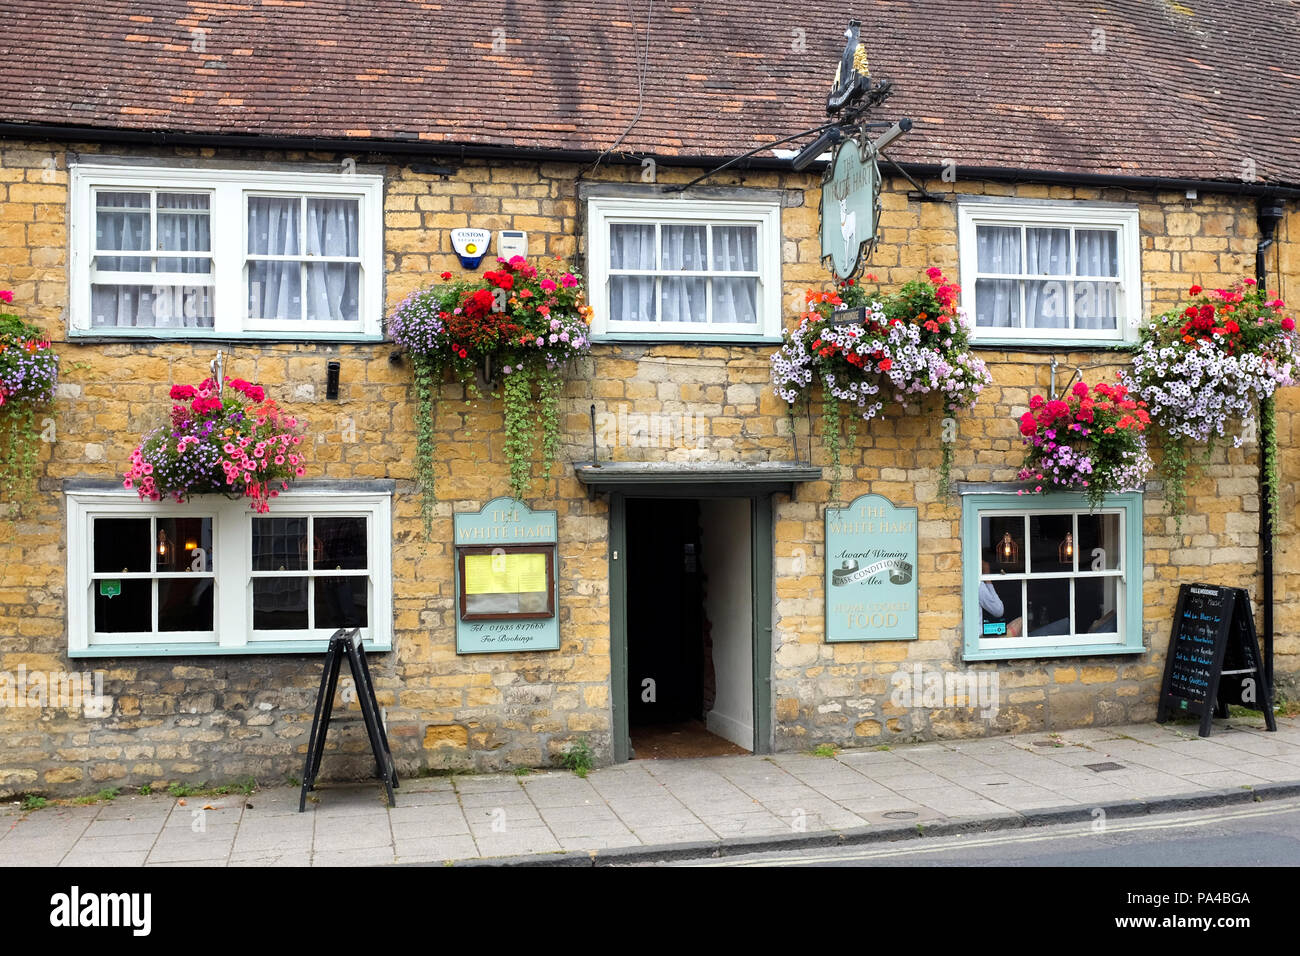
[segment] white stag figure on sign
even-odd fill
[[[839,199],[841,233],[844,239],[846,248],[852,250],[856,244],[856,211],[849,212],[847,206],[847,199]]]

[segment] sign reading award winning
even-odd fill
[[[532,510],[515,499],[503,497],[489,502],[478,513],[454,514],[456,620],[457,652],[462,654],[559,649],[556,583],[557,512]]]
[[[917,508],[899,508],[881,495],[870,494],[859,497],[846,508],[826,508],[826,635],[829,642],[888,640],[914,640],[918,638],[917,584],[915,577],[918,547]]]
[[[821,221],[821,257],[830,260],[830,266],[839,279],[847,279],[857,272],[865,248],[874,242],[880,179],[874,148],[856,132],[837,147],[822,184],[820,217]]]

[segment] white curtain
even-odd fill
[[[1009,279],[978,279],[976,283],[976,322],[979,327],[1020,327],[1020,293],[1018,280]],[[1021,232],[1020,227],[978,226],[977,231],[977,265],[979,273],[1000,273],[1019,274],[1021,270]]]
[[[306,269],[307,320],[357,321],[359,316],[360,263],[313,263],[309,262]],[[351,199],[309,199],[307,203],[306,252],[309,256],[359,256],[359,203]]]
[[[210,328],[213,324],[213,302],[211,286],[205,283],[211,279],[210,198],[202,194],[129,192],[96,192],[96,247],[97,251],[145,252],[200,252],[199,256],[95,256],[95,271],[137,273],[144,282],[132,284],[93,283],[91,291],[91,311],[93,327]],[[176,273],[202,274],[204,283],[178,284]],[[158,242],[153,241],[150,219],[154,202]]]
[[[298,319],[302,317],[301,263],[297,261],[273,261],[249,259],[248,266],[249,317],[257,319]],[[249,256],[265,255],[300,256],[301,198],[250,197],[248,201],[247,252]]]
[[[610,276],[611,314],[614,321],[657,321],[679,323],[705,323],[709,316],[709,298],[711,293],[713,323],[757,324],[758,277],[676,276],[680,272],[758,272],[757,228],[753,226],[714,226],[664,223],[660,227],[661,249],[655,249],[655,226],[648,224],[613,224],[610,229],[610,269],[659,271],[660,276]],[[710,228],[712,232],[712,260],[709,252]],[[656,302],[656,281],[659,285],[659,296]]]
[[[1061,329],[1070,328],[1070,300],[1073,296],[1074,329],[1116,329],[1118,320],[1118,233],[1113,230],[1074,230],[1074,261],[1070,262],[1070,230],[1065,228],[1036,227],[1024,229],[1023,263],[1020,227],[982,226],[976,227],[978,272],[1024,275],[1026,279],[1002,279],[980,278],[976,280],[976,309],[978,326],[995,328],[1022,327],[1020,314],[1022,285],[1024,294],[1024,328]]]

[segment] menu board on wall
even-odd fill
[[[462,654],[559,649],[559,636],[556,585],[557,512],[534,511],[512,498],[498,498],[485,505],[478,513],[454,514],[456,621],[457,652]]]
[[[918,547],[917,508],[899,508],[881,495],[867,494],[856,499],[846,508],[826,508],[825,549],[826,639],[831,642],[895,640],[914,640],[919,637],[917,600],[918,590],[915,574]]]
[[[1249,596],[1244,589],[1201,584],[1182,585],[1174,616],[1157,716],[1158,723],[1181,714],[1201,717],[1200,736],[1209,736],[1213,716],[1227,717],[1229,703],[1263,711],[1269,730],[1276,730],[1269,688],[1264,678]]]

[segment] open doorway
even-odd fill
[[[713,756],[748,753],[754,749],[754,661],[752,502],[749,498],[629,499],[626,504],[627,699],[632,756],[639,759]]]

